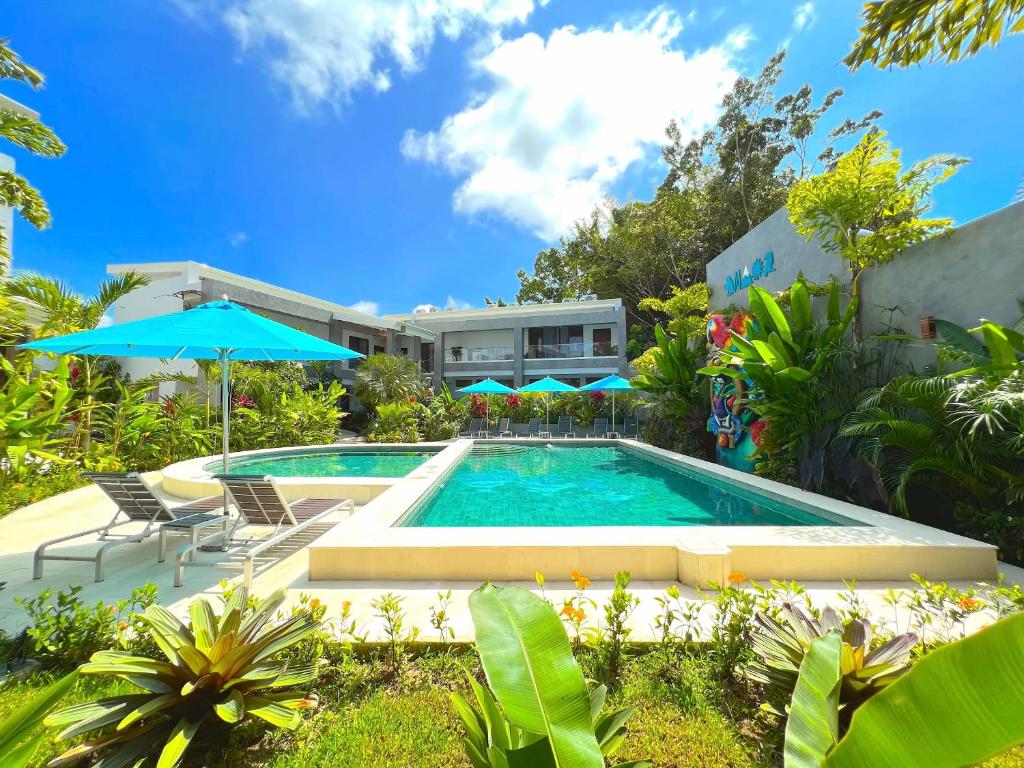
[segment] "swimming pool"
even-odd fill
[[[299,450],[230,460],[229,465],[231,473],[262,474],[283,477],[403,477],[435,455],[437,451],[390,449],[365,449],[348,448],[344,449]],[[221,472],[220,462],[212,462],[203,468],[210,472]]]
[[[828,517],[756,492],[727,484],[725,480],[668,465],[624,447],[546,444],[528,445],[510,443],[506,445],[479,445],[459,462],[452,474],[396,524],[401,527],[701,526],[829,526],[864,525],[838,516]]]

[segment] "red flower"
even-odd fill
[[[767,421],[763,420],[758,420],[750,425],[750,431],[751,439],[758,448],[760,448],[763,433],[767,426]]]
[[[73,383],[77,380],[80,374],[80,370],[77,363],[72,363],[70,367],[70,375]]]
[[[411,395],[407,397],[407,401],[411,404],[416,403],[416,397]]]
[[[518,406],[520,402],[520,398],[518,394],[509,394],[506,398],[506,402],[508,406],[513,407]]]
[[[486,403],[483,398],[476,394],[472,394],[471,397],[470,405],[473,415],[478,417],[485,415],[486,409]]]
[[[600,391],[591,391],[590,395],[593,401],[600,402],[604,400],[605,396],[604,392]]]
[[[170,415],[174,414],[176,410],[176,406],[173,400],[169,398],[162,398],[162,404],[163,408],[166,414]]]
[[[249,397],[243,394],[240,394],[235,396],[233,403],[233,407],[238,408],[255,408],[255,402]]]

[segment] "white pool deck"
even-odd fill
[[[455,463],[471,443],[459,440],[442,465],[433,460],[377,497],[340,524],[310,531],[261,565],[253,589],[261,595],[283,586],[293,601],[306,593],[328,605],[328,618],[337,616],[344,601],[352,602],[352,616],[371,639],[379,637],[380,624],[370,604],[374,597],[389,591],[403,596],[408,624],[420,627],[422,638],[434,637],[429,615],[439,592],[452,591],[451,624],[458,639],[471,639],[472,628],[465,599],[481,580],[473,569],[489,569],[491,580],[536,588],[531,576],[538,569],[548,577],[547,597],[557,604],[575,589],[567,577],[570,567],[577,567],[594,580],[587,594],[601,606],[611,592],[610,575],[623,567],[635,574],[631,589],[641,600],[630,622],[635,639],[654,639],[658,597],[671,585],[678,584],[684,598],[694,598],[697,580],[739,571],[752,578],[798,578],[816,604],[835,603],[845,587],[840,579],[859,574],[857,592],[876,616],[887,618],[894,614],[882,601],[888,589],[911,590],[910,572],[965,588],[1003,573],[1008,582],[1024,584],[1024,570],[994,561],[994,550],[971,540],[865,510],[856,514],[877,515],[871,528],[774,529],[765,527],[711,530],[717,539],[704,541],[714,559],[704,573],[684,571],[678,530],[669,541],[664,529],[649,529],[639,544],[621,540],[627,529],[543,529],[544,539],[510,529],[465,529],[472,537],[489,536],[487,541],[452,542],[451,529],[393,528],[388,525]],[[116,548],[108,559],[106,581],[95,584],[90,563],[48,561],[43,579],[32,580],[32,555],[39,543],[62,534],[101,525],[113,515],[113,505],[97,488],[90,486],[23,508],[0,520],[0,582],[0,629],[10,633],[25,627],[25,613],[14,599],[33,597],[44,589],[56,590],[79,584],[86,603],[113,602],[147,581],[157,585],[161,603],[182,616],[194,595],[218,595],[221,579],[237,579],[238,570],[218,567],[187,567],[184,587],[173,588],[171,561],[156,563],[157,539]],[[346,563],[343,577],[316,571],[317,556]],[[403,545],[383,554],[373,551],[398,531]],[[970,618],[973,627],[993,620],[987,609]],[[62,545],[66,553],[94,549],[94,545]],[[836,514],[851,515],[851,506],[834,501]],[[200,560],[216,561],[222,555],[199,553]],[[656,550],[654,555],[637,555],[637,547]],[[697,533],[684,545],[696,551]],[[400,498],[401,504],[388,503],[387,494]],[[862,573],[892,574],[866,579]],[[800,566],[824,559],[826,565]],[[160,472],[148,477],[159,484]],[[558,544],[562,535],[573,538]],[[865,549],[866,555],[848,554]]]

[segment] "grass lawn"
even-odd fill
[[[247,722],[231,730],[215,730],[191,752],[186,764],[215,768],[472,768],[461,746],[461,727],[448,697],[451,691],[469,692],[463,669],[479,674],[477,659],[473,653],[427,655],[410,662],[399,682],[379,660],[344,657],[326,668],[314,689],[320,694],[320,708],[295,731],[272,730],[257,722]],[[624,667],[619,688],[609,697],[609,706],[636,706],[626,743],[615,757],[619,761],[648,758],[661,768],[734,766],[738,768],[781,765],[782,723],[761,711],[743,690],[717,682],[713,664],[706,655],[679,656],[667,664],[662,653],[649,652],[629,659]],[[51,678],[39,674],[32,679],[0,689],[0,720]],[[68,702],[125,692],[130,686],[84,678]],[[1024,752],[1017,751],[985,764],[991,768],[1024,768]],[[68,746],[50,738],[34,763],[41,766]],[[592,662],[585,651],[580,660],[585,670]]]

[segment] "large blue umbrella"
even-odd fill
[[[542,392],[547,394],[546,401],[546,431],[550,432],[550,393],[567,392],[576,392],[577,388],[565,383],[547,376],[542,379],[519,388],[518,393],[538,393]]]
[[[615,392],[625,390],[632,390],[633,388],[629,381],[621,377],[616,374],[612,374],[593,383],[582,386],[580,389],[584,391],[610,391],[612,394],[612,427],[611,431],[615,433]]]
[[[223,300],[203,304],[189,310],[36,341],[24,344],[23,348],[61,354],[170,359],[215,359],[220,361],[222,376],[222,443],[224,472],[228,474],[229,434],[229,365],[232,360],[266,361],[285,360],[346,360],[363,356],[359,353],[265,318],[233,302]]]
[[[466,394],[481,394],[485,395],[486,423],[489,429],[489,395],[494,394],[512,394],[515,390],[490,378],[484,380],[460,389],[459,391]]]

